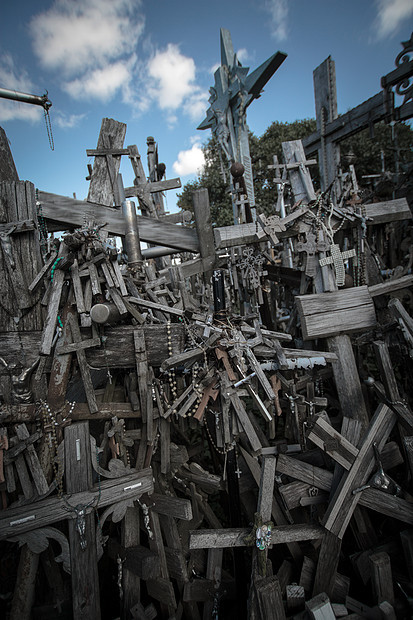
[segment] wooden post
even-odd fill
[[[215,249],[214,236],[212,226],[211,215],[208,192],[207,188],[202,188],[193,192],[193,203],[195,219],[195,223],[199,241],[201,257],[205,274],[205,280],[208,285],[210,280],[215,260]]]
[[[87,201],[91,203],[95,203],[112,207],[114,203],[120,207],[120,202],[118,194],[117,175],[119,170],[121,159],[121,155],[112,155],[110,150],[121,149],[123,145],[126,132],[126,124],[105,117],[102,121],[100,132],[97,144],[97,149],[103,152],[98,156],[96,156],[91,177]]]
[[[97,563],[95,526],[94,512],[84,515],[84,519],[86,547],[82,549],[82,541],[77,529],[77,519],[70,519],[68,523],[71,555],[72,597],[74,618],[81,620],[100,619],[99,581]],[[88,490],[92,487],[92,476],[89,427],[88,422],[80,422],[65,428],[65,466],[66,490],[70,494]],[[77,510],[81,510],[81,506],[76,506]],[[82,508],[86,511],[86,507]]]
[[[370,560],[371,578],[375,602],[379,604],[386,601],[392,605],[394,604],[394,593],[391,567],[389,555],[385,552],[379,552],[371,555],[369,559]]]
[[[326,190],[335,179],[337,177],[340,154],[338,145],[326,136],[326,125],[337,117],[337,102],[336,87],[335,64],[330,55],[321,65],[314,70],[313,74],[316,112],[317,128],[321,136],[321,148],[318,153],[320,172],[322,190]]]
[[[8,139],[4,129],[0,126],[0,181],[9,181],[7,182],[15,181],[15,182],[19,181],[19,178],[11,152]]]

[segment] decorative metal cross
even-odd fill
[[[209,107],[205,118],[197,129],[204,129],[211,128],[217,139],[230,166],[236,161],[242,163],[245,169],[245,181],[250,208],[254,208],[255,202],[252,171],[248,137],[248,129],[246,123],[246,110],[253,100],[260,96],[262,89],[285,59],[287,54],[279,51],[268,59],[248,76],[249,68],[242,66],[234,52],[230,32],[222,27],[220,31],[221,47],[221,66],[214,72],[215,84],[210,89]]]
[[[329,244],[327,242],[319,240],[317,242],[315,233],[308,232],[306,235],[306,242],[297,242],[296,248],[298,252],[305,252],[307,256],[305,272],[307,276],[311,277],[315,277],[316,273],[316,265],[315,254],[320,251],[325,252],[329,248]]]
[[[353,249],[341,252],[340,247],[336,244],[331,244],[330,249],[331,256],[319,260],[320,267],[326,265],[333,264],[335,271],[335,275],[337,286],[343,286],[345,282],[345,273],[344,260],[351,258],[356,256],[356,251]]]

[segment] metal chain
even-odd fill
[[[44,116],[47,133],[49,144],[51,150],[54,151],[54,140],[52,131],[51,120],[48,108],[44,108]]]

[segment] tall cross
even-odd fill
[[[234,52],[231,36],[228,30],[221,28],[220,32],[221,48],[221,66],[214,72],[215,84],[210,89],[210,106],[207,111],[206,116],[197,129],[204,129],[211,128],[218,141],[230,167],[233,162],[241,162],[245,169],[245,180],[249,204],[252,210],[255,206],[252,171],[248,137],[248,128],[246,122],[246,110],[253,100],[260,96],[262,89],[285,59],[287,55],[282,52],[275,53],[248,76],[249,68],[242,66]]]

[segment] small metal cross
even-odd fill
[[[321,251],[323,252],[327,250],[329,246],[326,242],[321,240],[317,241],[315,233],[307,232],[306,235],[306,242],[301,242],[297,243],[296,248],[298,252],[305,252],[307,256],[306,263],[305,274],[310,277],[315,277],[316,273],[316,268],[315,253]]]
[[[331,256],[319,260],[320,266],[325,266],[330,264],[334,264],[336,282],[338,286],[343,286],[345,282],[345,273],[344,260],[351,258],[356,256],[356,251],[353,249],[341,252],[340,247],[336,244],[332,244],[330,247]]]

